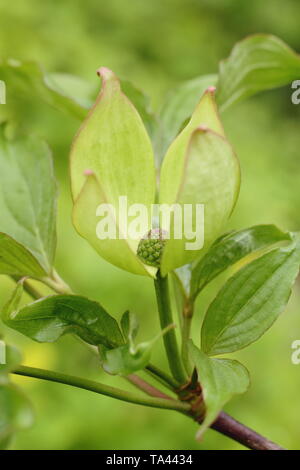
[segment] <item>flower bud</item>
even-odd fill
[[[164,249],[166,232],[158,228],[157,229],[153,229],[148,232],[140,241],[138,247],[137,253],[138,257],[142,260],[144,264],[152,266],[158,268],[160,267],[161,257]]]

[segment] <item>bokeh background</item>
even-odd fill
[[[183,81],[199,75],[217,71],[218,62],[227,56],[235,42],[252,33],[263,32],[275,34],[300,52],[300,34],[299,30],[300,2],[293,0],[255,0],[244,2],[237,0],[112,0],[108,2],[96,0],[16,0],[0,4],[0,58],[28,59],[38,61],[47,72],[65,72],[78,75],[98,86],[95,70],[103,64],[130,80],[150,96],[154,107],[158,108],[168,89]],[[200,444],[195,441],[196,425],[177,413],[134,406],[65,386],[40,382],[33,379],[15,378],[30,397],[36,410],[36,421],[32,429],[18,434],[11,447],[15,449],[241,449],[239,445],[209,430]],[[262,94],[234,107],[224,115],[226,131],[240,158],[243,177],[240,199],[229,227],[240,228],[259,223],[275,223],[285,229],[300,230],[300,154],[300,107],[291,104],[291,87]],[[98,300],[117,318],[128,308],[138,314],[142,325],[140,339],[149,338],[159,329],[151,280],[125,273],[103,261],[75,232],[71,223],[71,202],[68,177],[68,153],[72,138],[78,127],[78,122],[39,101],[34,90],[29,90],[30,98],[26,103],[20,100],[18,110],[19,119],[26,121],[27,129],[46,137],[52,148],[60,191],[58,225],[57,269],[76,291]],[[234,356],[246,364],[252,374],[252,385],[249,393],[227,405],[227,411],[243,422],[290,449],[300,449],[299,421],[300,413],[300,367],[291,364],[291,342],[300,338],[300,288],[296,285],[287,309],[275,325],[260,341]],[[104,376],[97,361],[82,347],[67,336],[54,345],[38,345],[10,331],[6,331],[7,338],[23,350],[25,364],[59,370],[130,388],[123,379]],[[198,302],[194,326],[194,339],[198,343],[201,319],[206,307],[222,280],[218,279]],[[13,286],[12,282],[2,276],[0,280],[0,302],[5,303]],[[153,362],[163,361],[160,344],[153,354]]]

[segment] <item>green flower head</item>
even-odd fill
[[[158,268],[160,267],[161,259],[163,252],[165,241],[164,235],[166,235],[166,232],[160,229],[151,229],[144,238],[143,237],[139,243],[137,253],[138,257],[147,265],[152,266]]]

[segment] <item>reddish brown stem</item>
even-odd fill
[[[131,374],[126,377],[128,381],[134,385],[141,390],[143,390],[147,395],[159,398],[169,399],[173,399],[158,389],[134,374]]]
[[[217,419],[212,425],[211,428],[232,439],[240,443],[246,447],[253,450],[286,450],[269,440],[237,421],[235,419],[223,412],[222,412]]]
[[[212,429],[230,438],[252,450],[286,450],[244,425],[222,411],[218,418],[211,426]],[[160,398],[171,399],[171,397],[165,394],[148,383],[136,375],[132,374],[126,378],[138,388],[144,391],[148,395]]]

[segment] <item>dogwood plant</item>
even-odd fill
[[[158,114],[151,113],[143,94],[104,66],[100,68],[101,89],[93,106],[89,97],[72,96],[56,76],[44,75],[36,64],[10,61],[0,63],[0,79],[16,92],[26,94],[26,84],[34,84],[38,96],[50,104],[80,119],[82,124],[72,144],[70,155],[70,168],[74,226],[100,256],[121,269],[153,279],[161,328],[156,337],[139,344],[136,337],[142,320],[126,310],[119,322],[108,313],[100,303],[74,293],[54,268],[56,237],[56,186],[49,147],[36,136],[19,136],[6,121],[0,126],[0,272],[16,280],[16,288],[2,311],[2,319],[5,325],[38,342],[54,342],[67,333],[79,338],[99,359],[99,364],[110,376],[119,375],[133,382],[142,393],[130,392],[82,378],[21,365],[21,357],[13,346],[6,347],[6,364],[0,366],[0,440],[2,448],[8,445],[15,431],[28,427],[32,422],[31,405],[11,380],[12,373],[68,384],[131,403],[181,412],[199,423],[198,438],[211,427],[253,449],[277,450],[281,448],[239,423],[221,410],[234,395],[245,393],[249,386],[249,373],[241,363],[223,356],[243,348],[257,340],[266,332],[285,308],[300,265],[300,243],[298,234],[283,231],[272,225],[260,225],[223,234],[237,200],[240,186],[240,167],[234,151],[226,136],[220,115],[233,104],[258,92],[287,84],[300,76],[300,57],[274,36],[256,35],[237,44],[226,61],[221,62],[218,75],[202,76],[183,84],[170,94]],[[223,285],[206,311],[199,334],[202,339],[194,344],[190,338],[195,301],[210,281],[242,260],[242,265]],[[178,223],[171,214],[167,225],[161,216],[153,216],[152,205],[192,209],[178,225],[187,224],[194,229],[177,238]],[[120,202],[124,196],[130,209],[142,204],[148,216],[139,222],[140,238],[131,237],[127,230],[134,212],[120,210]],[[162,337],[168,359],[169,372],[151,363],[151,350]],[[113,232],[122,236],[102,236],[97,227],[103,213],[98,211],[102,204],[110,209],[109,223]],[[204,208],[202,245],[190,250],[189,245],[200,233],[193,219],[200,205]],[[30,280],[39,280],[53,291],[48,297],[40,294]],[[175,318],[170,297],[169,281],[174,283],[179,319]],[[146,371],[151,377],[151,384],[139,377],[139,371]],[[23,291],[30,294],[34,301],[24,305]]]

